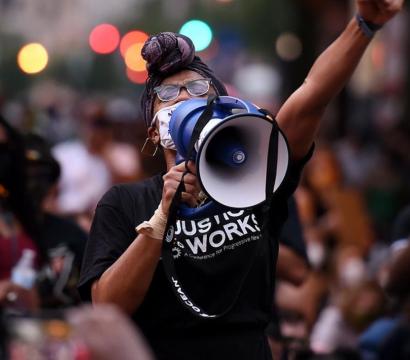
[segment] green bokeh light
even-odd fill
[[[190,20],[183,25],[180,30],[179,33],[188,37],[193,41],[196,51],[201,51],[206,49],[210,44],[212,40],[213,35],[210,26],[206,23],[202,21],[198,20]]]

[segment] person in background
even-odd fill
[[[69,309],[66,313],[67,322],[71,325],[73,337],[80,339],[86,347],[91,359],[100,360],[112,360],[115,353],[115,358],[123,360],[155,360],[152,352],[140,331],[126,315],[115,306],[103,304],[91,307],[87,305]]]
[[[278,261],[276,271],[276,276],[277,284],[284,282],[296,287],[301,286],[307,279],[311,270],[306,251],[305,240],[296,202],[293,196],[288,200],[289,216],[284,224],[279,239]],[[294,323],[281,311],[276,302],[276,296],[274,296],[273,311],[272,319],[267,327],[266,332],[268,336],[269,343],[274,359],[279,358],[288,352],[288,348],[293,342],[298,340],[297,336],[291,336],[289,329]]]
[[[38,316],[21,317],[11,317],[3,318],[0,310],[0,359],[5,360],[28,359],[44,360],[55,359],[110,360],[114,358],[124,360],[154,360],[153,355],[141,333],[127,317],[113,305],[102,305],[96,306],[84,305],[58,311],[43,313]]]
[[[97,115],[88,117],[84,116],[81,128],[81,139],[72,139],[56,144],[52,150],[53,157],[57,160],[61,168],[61,174],[58,185],[59,190],[56,200],[56,210],[63,216],[72,218],[87,232],[89,231],[92,215],[98,200],[112,184],[112,179],[109,168],[100,153],[108,138],[109,130],[107,120],[97,112]]]
[[[86,233],[71,221],[54,215],[50,212],[52,200],[55,195],[57,181],[60,174],[60,168],[56,160],[52,157],[49,146],[41,137],[32,134],[23,136],[8,124],[4,119],[0,119],[1,150],[0,179],[0,198],[1,202],[0,233],[0,305],[12,308],[17,305],[24,312],[46,308],[64,307],[79,303],[79,297],[75,285],[79,274],[83,251],[87,237]],[[35,286],[30,289],[21,288],[11,280],[12,270],[27,249],[35,254],[34,263],[36,274]]]
[[[310,267],[304,235],[295,198],[293,196],[288,200],[289,216],[284,225],[280,237],[277,270],[277,277],[296,286],[302,285],[308,277],[310,271]]]
[[[314,137],[326,106],[348,81],[376,30],[396,14],[404,1],[357,1],[358,15],[351,20],[342,34],[315,62],[303,85],[291,95],[278,112],[276,120],[287,138],[290,148],[290,168],[284,183],[274,196],[269,212],[270,225],[261,231],[262,208],[234,209],[206,218],[189,221],[178,219],[174,250],[177,272],[193,298],[211,313],[225,313],[223,317],[203,319],[192,315],[173,293],[161,263],[162,241],[171,202],[184,173],[185,190],[182,194],[182,200],[194,208],[198,203],[200,190],[194,163],[176,165],[176,150],[168,131],[169,114],[182,102],[193,97],[206,99],[210,95],[227,95],[226,90],[222,83],[195,53],[192,42],[181,34],[161,33],[149,38],[142,49],[142,54],[147,62],[149,76],[141,103],[151,142],[163,148],[167,167],[165,175],[160,174],[140,183],[116,186],[106,193],[97,207],[84,259],[79,289],[84,300],[92,300],[94,304],[113,303],[129,314],[140,327],[158,359],[227,359],[272,359],[265,332],[266,325],[270,321],[279,232],[288,214],[287,201],[296,188],[302,169],[312,154]],[[228,247],[208,247],[208,236],[215,241],[216,235],[230,237]],[[243,265],[248,263],[252,252],[256,259],[247,274]],[[256,241],[248,241],[250,234]]]
[[[76,284],[78,280],[82,258],[88,234],[72,220],[57,214],[55,204],[58,193],[58,182],[61,172],[60,165],[53,156],[49,145],[41,136],[34,134],[26,134],[24,140],[27,174],[27,185],[28,191],[34,202],[39,225],[39,236],[43,245],[46,250],[47,262],[41,270],[38,277],[38,288],[40,292],[41,307],[51,308],[72,306],[79,303],[80,299],[76,288]]]
[[[56,144],[51,151],[61,166],[61,174],[58,185],[59,189],[56,200],[56,209],[61,215],[72,218],[88,233],[96,203],[112,184],[135,181],[142,177],[142,167],[136,147],[116,136],[118,126],[110,116],[104,103],[96,100],[88,100],[81,104],[79,114],[80,124],[80,135],[78,139],[72,139]]]
[[[364,331],[359,340],[359,346],[364,360],[382,360],[395,359],[402,360],[410,358],[410,244],[410,206],[408,205],[401,210],[397,216],[393,224],[392,237],[392,243],[390,246],[390,251],[379,275],[379,279],[389,299],[390,311],[387,315],[378,319],[365,331]]]
[[[27,188],[27,174],[23,140],[19,133],[12,128],[4,119],[0,116],[0,307],[13,307],[18,304],[19,308],[23,310],[35,310],[39,305],[38,291],[34,288],[25,288],[11,281],[12,270],[22,256],[24,250],[30,250],[35,255],[34,266],[38,271],[44,260],[45,250],[39,236],[40,226],[35,210],[35,206]]]
[[[296,314],[298,329],[304,329],[304,336],[302,340],[309,342],[309,335],[324,304],[344,287],[355,286],[367,276],[365,259],[374,237],[368,214],[362,198],[359,193],[346,186],[340,165],[331,147],[326,144],[322,144],[315,149],[315,155],[306,166],[301,183],[295,193],[301,212],[301,221],[305,233],[307,250],[312,269],[305,283],[299,287],[281,283],[278,290],[278,302],[287,312]],[[335,314],[331,311],[325,314]]]
[[[383,292],[380,286],[374,281],[362,281],[354,285],[345,286],[333,294],[331,299],[319,315],[318,319],[313,328],[310,338],[311,349],[316,353],[321,354],[327,354],[331,353],[339,348],[353,349],[357,349],[361,333],[374,321],[385,314],[385,308],[386,300]]]

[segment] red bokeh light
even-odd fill
[[[143,43],[137,43],[132,45],[127,49],[127,50],[125,54],[124,60],[127,67],[134,71],[139,72],[143,72],[146,68],[146,62],[142,57],[141,52],[143,45]]]
[[[120,51],[122,56],[124,57],[128,48],[133,45],[138,43],[142,43],[142,44],[148,39],[149,35],[142,31],[136,30],[129,32],[122,37],[120,44]]]
[[[385,44],[380,41],[376,42],[374,42],[372,47],[371,48],[370,56],[374,67],[378,70],[382,70],[383,69],[385,65],[386,51]]]
[[[134,83],[139,84],[144,84],[148,76],[148,72],[146,70],[142,71],[134,71],[130,69],[127,66],[126,71],[126,73],[129,80]]]
[[[114,26],[110,24],[100,24],[93,29],[90,34],[89,39],[89,43],[92,50],[97,53],[102,54],[108,54],[114,52],[118,45],[120,41],[120,35],[118,29]]]

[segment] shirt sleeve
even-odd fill
[[[315,145],[313,144],[305,156],[301,159],[297,161],[290,161],[289,168],[282,187],[278,190],[285,196],[290,197],[294,192],[299,184],[302,174],[304,168],[307,163],[311,158],[313,156]]]
[[[78,288],[81,297],[83,301],[91,301],[91,286],[94,280],[100,277],[106,269],[110,267],[121,255],[136,237],[134,225],[124,213],[119,197],[118,190],[114,187],[106,194],[97,206],[84,255]]]
[[[304,167],[313,155],[314,149],[314,143],[305,157],[298,161],[289,162],[289,167],[287,173],[283,182],[272,198],[272,202],[270,205],[270,219],[269,224],[271,233],[273,234],[275,238],[280,237],[281,231],[286,220],[288,219],[289,211],[288,203],[290,198],[298,186],[302,173]]]
[[[279,240],[281,244],[286,246],[299,256],[302,257],[308,264],[308,259],[307,254],[305,240],[302,227],[299,216],[296,202],[293,196],[291,196],[288,201],[288,210],[289,214],[288,218],[284,224],[281,232]]]

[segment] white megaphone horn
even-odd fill
[[[266,198],[266,191],[267,169],[275,164],[268,164],[268,153],[270,137],[273,128],[271,119],[254,105],[238,98],[227,96],[219,96],[212,105],[212,114],[211,118],[202,130],[196,143],[193,158],[197,167],[197,174],[202,188],[211,201],[208,205],[196,208],[183,207],[180,211],[181,215],[188,218],[208,215],[214,209],[212,201],[229,208],[246,208],[261,204]],[[196,124],[207,106],[207,99],[190,99],[179,105],[172,114],[170,121],[170,133],[176,147],[179,159],[186,160],[188,155],[188,147]],[[276,153],[276,175],[272,192],[276,191],[284,180],[287,171],[289,160],[289,154],[287,142],[282,132],[278,129],[278,139]]]

